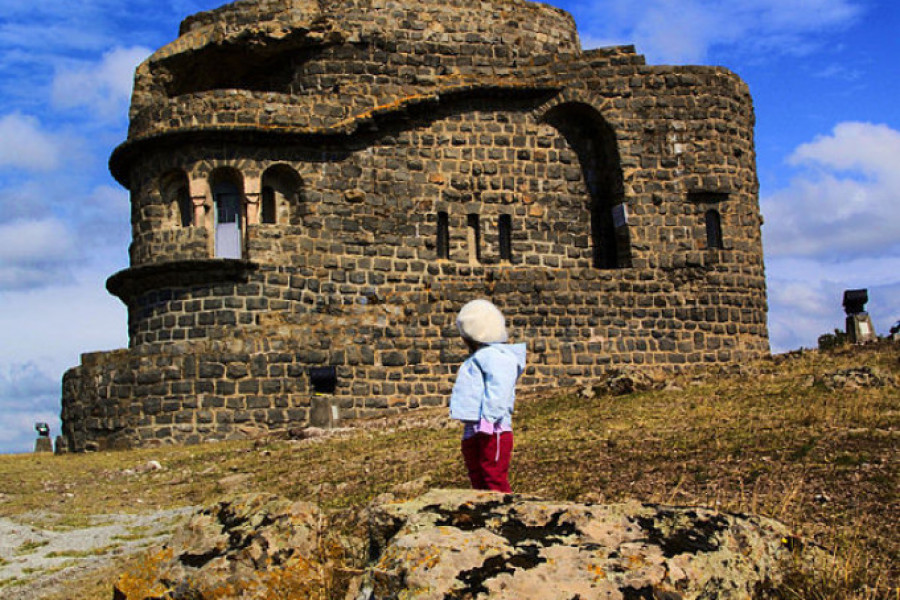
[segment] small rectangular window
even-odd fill
[[[436,245],[436,250],[437,258],[442,259],[449,259],[449,217],[448,213],[443,211],[438,213],[437,218]]]
[[[707,248],[712,249],[720,249],[724,248],[721,226],[721,220],[718,211],[711,209],[705,213],[705,220],[707,240]]]
[[[499,251],[501,260],[508,261],[512,261],[512,252],[511,243],[512,231],[511,216],[507,214],[504,214],[499,216],[498,225]]]
[[[469,262],[474,264],[481,262],[480,238],[480,220],[478,214],[469,214],[467,217],[467,232],[468,244]]]
[[[688,200],[695,203],[705,203],[709,204],[714,203],[722,203],[728,201],[730,195],[726,192],[721,192],[701,190],[697,190],[688,192]]]
[[[312,389],[315,394],[332,394],[335,392],[337,381],[336,367],[332,366],[324,367],[311,367],[309,370],[309,379]]]

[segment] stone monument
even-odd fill
[[[867,289],[845,290],[843,297],[843,305],[846,315],[846,333],[851,343],[859,344],[876,341],[877,339],[871,318],[865,310],[865,305],[868,301],[868,294]]]
[[[50,436],[50,428],[48,424],[43,422],[39,422],[35,424],[35,429],[38,435],[38,436],[35,442],[35,453],[53,452],[53,445]]]

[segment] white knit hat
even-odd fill
[[[508,340],[504,317],[500,310],[490,301],[483,299],[475,299],[464,305],[457,316],[456,323],[461,335],[466,338],[475,342],[486,344],[491,343],[502,343]]]

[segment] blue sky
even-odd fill
[[[818,335],[843,326],[842,290],[867,286],[876,330],[883,334],[900,315],[900,45],[900,4],[887,0],[561,0],[551,3],[574,14],[584,47],[633,43],[651,64],[706,64],[727,66],[749,82],[757,113],[756,137],[770,308],[770,341],[774,352],[815,346]],[[61,373],[79,362],[79,353],[123,347],[127,344],[125,308],[104,290],[105,278],[126,266],[130,232],[128,194],[113,181],[106,168],[109,153],[125,138],[132,69],[153,50],[175,38],[181,18],[222,4],[216,0],[0,0],[0,452],[26,452],[33,448],[33,422],[46,420],[58,434]]]

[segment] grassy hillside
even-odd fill
[[[845,347],[826,353],[801,351],[730,369],[679,374],[646,391],[613,396],[598,381],[597,394],[569,389],[519,399],[512,481],[514,491],[553,499],[610,502],[633,498],[648,502],[703,506],[775,517],[830,550],[838,559],[831,571],[798,577],[796,598],[900,598],[900,503],[898,497],[900,418],[900,343],[859,348]],[[0,516],[56,527],[79,527],[91,514],[144,511],[211,502],[229,492],[263,490],[315,501],[332,510],[356,510],[381,492],[414,497],[430,487],[467,487],[458,451],[460,430],[439,410],[368,423],[362,428],[330,437],[299,441],[269,440],[74,456],[0,456]],[[109,571],[88,573],[79,580],[75,597],[108,599],[114,566]],[[144,468],[152,459],[164,467],[159,470]]]

